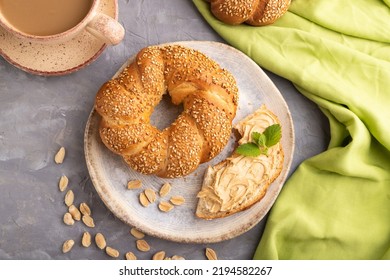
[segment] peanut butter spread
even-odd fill
[[[255,157],[241,155],[234,153],[224,161],[212,167],[209,167],[205,175],[201,191],[198,193],[199,203],[197,209],[197,216],[202,218],[209,219],[225,216],[245,209],[261,199],[265,194],[268,187],[279,174],[281,170],[283,162],[283,153],[281,144],[280,142],[268,149],[267,155],[262,154]],[[263,105],[261,108],[238,123],[235,127],[242,137],[238,143],[243,144],[251,141],[252,132],[258,132],[262,133],[267,127],[275,123],[279,123],[277,117]]]

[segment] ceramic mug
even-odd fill
[[[28,1],[24,1],[30,5],[37,5],[35,6],[19,8],[23,1],[11,0],[0,0],[0,25],[6,29],[11,34],[20,38],[41,43],[62,43],[70,40],[75,37],[81,32],[85,30],[105,43],[111,45],[116,45],[122,41],[125,32],[123,27],[119,22],[105,14],[99,13],[98,9],[100,0],[85,0],[85,14],[71,27],[53,34],[42,34],[35,32],[23,31],[15,25],[16,18],[25,19],[34,14],[28,10],[42,4],[42,6],[39,10],[40,13],[45,14],[45,19],[50,18],[50,12],[58,14],[53,16],[53,27],[61,17],[70,18],[68,14],[65,17],[66,11],[71,11],[68,13],[79,13],[81,8],[77,4],[81,2],[75,2],[69,7],[70,1],[66,0],[58,3],[66,3],[67,7],[52,6],[55,5],[54,1],[45,3],[45,0]],[[45,22],[44,26],[49,28],[51,22]],[[48,5],[52,5],[51,10],[49,9]],[[52,12],[55,7],[58,11]],[[17,14],[23,12],[26,14]],[[13,22],[13,15],[15,19]]]

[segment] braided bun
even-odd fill
[[[200,52],[189,48],[177,45],[167,45],[163,46],[153,46],[142,49],[137,55],[134,61],[130,64],[115,78],[102,85],[97,94],[95,102],[95,109],[102,118],[99,131],[102,141],[111,151],[122,156],[125,161],[132,169],[144,174],[154,174],[160,177],[172,178],[185,176],[195,170],[200,163],[206,162],[218,155],[228,142],[232,127],[232,121],[235,116],[238,102],[238,90],[234,77],[215,62]],[[161,131],[150,124],[150,117],[155,107],[160,101],[166,91],[170,94],[173,104],[177,105],[183,103],[183,111],[171,126]]]
[[[286,12],[290,4],[291,0],[208,0],[211,4],[211,11],[216,18],[226,23],[234,25],[245,23],[255,26],[260,26],[272,24]]]

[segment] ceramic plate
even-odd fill
[[[60,44],[45,44],[24,40],[11,35],[4,29],[0,26],[0,55],[11,64],[27,72],[34,74],[47,76],[62,75],[74,72],[88,65],[98,58],[106,47],[104,43],[85,31],[81,32],[79,35],[68,42]],[[117,0],[104,0],[100,2],[99,11],[112,17],[117,19],[118,13]]]
[[[128,168],[120,156],[115,155],[106,148],[99,138],[98,125],[100,118],[96,112],[92,110],[86,126],[84,143],[86,160],[91,179],[99,195],[107,207],[119,218],[124,222],[139,229],[149,235],[177,242],[196,243],[209,243],[223,241],[237,236],[249,230],[263,219],[275,201],[287,177],[291,164],[294,146],[294,134],[292,121],[288,106],[278,90],[262,69],[243,53],[225,44],[214,42],[189,41],[176,43],[196,49],[204,53],[216,61],[235,76],[240,91],[238,111],[233,124],[250,114],[264,104],[278,116],[283,127],[282,142],[285,154],[285,159],[283,169],[280,175],[269,188],[267,193],[261,201],[244,211],[224,218],[212,220],[203,220],[195,217],[195,211],[197,203],[196,195],[200,189],[205,171],[208,165],[214,165],[224,159],[232,153],[236,140],[233,133],[228,144],[218,157],[207,163],[201,164],[195,172],[185,177],[176,179],[164,179],[153,176],[142,175]],[[181,108],[171,104],[167,94],[155,109],[151,122],[161,129],[168,126],[181,113]],[[139,202],[139,194],[146,188],[152,188],[157,192],[165,182],[170,182],[172,189],[166,197],[158,197],[157,201],[145,208]],[[158,202],[167,200],[174,195],[182,195],[186,200],[183,205],[177,206],[169,212],[161,212],[158,208]],[[137,179],[142,180],[143,186],[140,190],[127,190],[127,181]]]

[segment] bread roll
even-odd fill
[[[175,178],[184,176],[194,171],[201,163],[206,162],[218,155],[228,142],[231,132],[233,119],[236,113],[238,101],[238,89],[234,78],[231,73],[221,67],[214,61],[199,51],[178,45],[167,45],[163,46],[152,46],[142,49],[137,55],[135,60],[131,63],[115,78],[104,83],[97,93],[95,103],[95,109],[101,117],[100,128],[100,136],[105,146],[113,152],[122,156],[124,160],[132,169],[144,174],[154,174],[161,177]],[[171,97],[172,103],[176,105],[182,103],[184,110],[171,126],[161,131],[150,124],[150,117],[155,107],[167,91]]]
[[[262,26],[272,24],[288,10],[291,0],[209,0],[211,11],[216,18],[227,24],[236,25],[243,23],[255,26]]]

